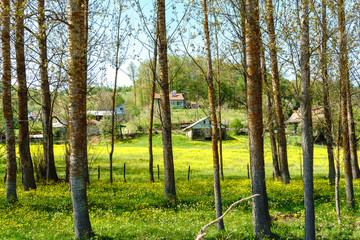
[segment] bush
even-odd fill
[[[240,119],[236,118],[234,118],[233,121],[230,122],[230,127],[236,130],[237,131],[242,130],[240,129],[244,128],[244,124],[242,123]]]

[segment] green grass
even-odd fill
[[[212,176],[211,142],[193,141],[182,135],[173,136],[176,185],[178,200],[176,204],[170,204],[164,200],[163,167],[161,136],[157,135],[154,139],[154,159],[156,182],[151,184],[148,180],[148,152],[147,135],[136,139],[117,142],[114,157],[115,182],[111,185],[109,181],[108,161],[109,145],[104,141],[89,148],[91,184],[88,188],[88,199],[92,226],[99,239],[193,239],[201,227],[215,218]],[[66,183],[45,185],[39,182],[37,191],[23,192],[21,188],[20,173],[18,179],[18,191],[19,203],[10,206],[5,200],[5,183],[0,183],[0,239],[72,239],[74,235],[71,197]],[[270,213],[272,217],[272,231],[282,239],[304,239],[304,222],[303,189],[300,171],[301,149],[298,144],[299,137],[291,137],[288,148],[290,173],[292,178],[291,184],[285,185],[272,179],[272,161],[269,141],[265,140],[265,157],[267,188]],[[346,207],[344,179],[340,182],[341,198],[342,227],[337,226],[334,202],[334,191],[326,179],[327,171],[327,155],[325,146],[315,146],[314,156],[316,232],[318,239],[360,239],[358,203],[353,211]],[[247,166],[249,159],[247,136],[235,136],[232,140],[224,141],[224,169],[225,181],[221,183],[224,211],[237,200],[251,195],[250,181],[247,177]],[[225,217],[225,232],[218,233],[215,226],[209,228],[206,239],[253,239],[251,202],[243,202]],[[58,144],[54,148],[59,177],[64,179],[64,146]],[[360,181],[354,181],[355,200],[359,201]],[[4,177],[6,164],[4,157],[0,161],[0,174]],[[126,162],[126,184],[123,180],[123,166]],[[101,167],[101,179],[97,180],[97,166]],[[41,146],[34,144],[31,152],[36,153]],[[156,165],[160,165],[160,180],[157,180],[157,170]],[[188,166],[191,167],[190,181],[187,181]],[[4,153],[3,145],[0,149]]]

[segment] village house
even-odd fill
[[[183,93],[177,93],[176,90],[175,90],[170,93],[169,94],[170,106],[176,109],[184,109],[185,107],[185,94]],[[154,98],[156,103],[159,104],[160,104],[161,100],[161,95],[157,93],[155,93],[155,97]]]
[[[190,125],[183,130],[187,136],[191,138],[191,140],[211,140],[212,131],[211,126],[212,128],[210,117],[205,117]],[[221,125],[222,139],[225,140],[226,138],[226,127],[223,125]]]

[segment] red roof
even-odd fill
[[[184,100],[184,93],[177,93],[171,92],[173,93],[169,93],[169,100]],[[153,98],[158,99],[162,98],[161,97],[161,95],[157,93],[155,93],[155,97]]]

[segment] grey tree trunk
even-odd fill
[[[259,5],[257,0],[246,0],[245,3],[246,29],[246,54],[247,74],[248,78],[247,85],[247,110],[249,130],[249,144],[250,154],[251,176],[251,182],[252,194],[260,194],[260,196],[253,199],[252,203],[253,209],[253,218],[254,232],[258,238],[263,238],[271,235],[270,226],[270,218],[268,208],[268,204],[265,179],[264,154],[263,145],[263,125],[262,102],[262,79],[261,75],[260,50],[261,52],[260,41],[261,37],[259,23]]]
[[[115,107],[116,101],[116,94],[117,86],[118,72],[120,67],[119,64],[119,60],[120,40],[120,29],[121,13],[122,9],[119,5],[119,14],[117,24],[116,46],[115,73],[114,86],[112,100],[112,105],[111,126],[111,149],[109,155],[110,179],[110,183],[113,183],[113,160],[114,146],[115,138],[114,134],[115,130],[115,111],[116,105]]]
[[[271,97],[272,91],[268,83],[267,78],[267,74],[265,56],[263,44],[261,44],[261,64],[262,80],[264,84],[265,94],[266,98],[267,114],[267,123],[269,131],[271,147],[272,152],[273,168],[273,176],[277,181],[280,177],[280,171],[278,159],[278,153],[277,148],[276,139],[274,131],[274,123],[273,119],[274,111],[272,105],[272,101]]]
[[[334,156],[333,145],[334,143],[332,135],[332,124],[331,105],[329,99],[329,84],[330,84],[328,76],[327,59],[327,42],[328,38],[327,31],[327,15],[326,11],[327,7],[326,0],[322,0],[322,34],[320,58],[321,64],[321,72],[323,83],[323,96],[324,112],[326,124],[326,130],[325,130],[327,150],[328,154],[329,170],[328,175],[331,186],[335,184],[335,173]]]
[[[203,14],[203,21],[205,44],[206,54],[207,70],[207,74],[206,78],[208,87],[208,93],[210,109],[210,114],[212,129],[212,146],[213,160],[214,182],[215,207],[216,213],[216,218],[222,217],[222,204],[221,195],[219,165],[218,140],[218,124],[216,114],[216,107],[214,90],[213,79],[213,74],[210,43],[210,38],[208,22],[208,17],[207,0],[202,0]],[[218,230],[224,230],[224,223],[222,218],[217,224]],[[220,129],[221,132],[221,126]]]
[[[156,85],[156,74],[157,62],[158,34],[158,25],[156,20],[156,29],[154,45],[154,54],[152,66],[152,73],[151,94],[150,112],[149,129],[149,177],[151,182],[154,182],[153,159],[153,145],[152,140],[153,128],[154,108],[155,97]]]
[[[30,152],[29,139],[28,109],[27,102],[28,90],[26,80],[25,58],[24,45],[24,0],[17,0],[16,3],[15,17],[16,21],[16,38],[15,42],[16,56],[16,61],[17,67],[16,67],[18,87],[18,103],[19,131],[19,135],[18,139],[19,143],[19,151],[20,159],[22,170],[22,185],[25,192],[31,189],[36,189],[36,185],[34,175],[33,165]]]
[[[347,205],[352,208],[355,206],[354,201],[354,194],[352,176],[351,157],[350,153],[349,138],[348,108],[347,96],[348,94],[347,88],[348,74],[348,65],[346,39],[346,34],[345,13],[344,0],[338,0],[338,13],[339,35],[339,59],[340,75],[341,87],[340,91],[341,113],[341,121],[343,141],[343,155],[345,178],[346,189]]]
[[[301,90],[300,109],[302,118],[301,123],[301,135],[303,156],[304,184],[304,193],[305,215],[305,239],[315,239],[315,222],[314,201],[313,194],[314,190],[313,181],[313,143],[312,124],[311,107],[310,84],[310,61],[309,38],[309,0],[303,0],[301,3],[301,32],[300,39],[301,45],[300,49],[301,55],[300,63],[301,71]]]
[[[272,80],[274,99],[275,109],[277,124],[277,132],[278,146],[281,178],[281,181],[285,183],[290,183],[290,176],[288,167],[287,152],[287,147],[285,131],[285,126],[283,113],[282,108],[282,103],[280,91],[280,81],[279,77],[277,56],[276,41],[276,36],[273,15],[273,7],[272,0],[266,0],[266,19],[269,38],[270,61],[271,65]]]
[[[2,67],[3,65],[2,74],[2,90],[3,106],[5,127],[6,145],[7,162],[6,181],[6,195],[8,203],[14,203],[18,201],[17,197],[16,186],[17,165],[16,163],[15,140],[12,106],[11,97],[11,65],[10,50],[11,52],[10,43],[10,0],[2,0],[1,19],[1,31],[2,53]]]
[[[349,139],[349,143],[351,162],[352,174],[353,180],[360,178],[360,171],[358,162],[357,149],[357,143],[355,129],[355,124],[351,96],[351,92],[350,81],[348,73],[347,76],[347,99],[348,115]]]
[[[38,18],[39,31],[38,38],[39,43],[40,65],[39,67],[40,71],[40,77],[42,97],[42,116],[43,136],[43,140],[44,158],[46,166],[46,181],[59,181],[56,171],[54,158],[53,145],[52,120],[52,116],[51,97],[49,84],[48,71],[47,44],[46,26],[44,6],[44,0],[38,0],[38,9],[39,13]]]
[[[158,12],[157,11],[159,30],[159,80],[161,99],[162,128],[162,137],[163,149],[164,167],[165,189],[165,194],[167,199],[172,200],[176,200],[175,178],[174,173],[173,153],[172,146],[171,123],[171,117],[169,95],[168,69],[167,46],[166,26],[165,15],[165,0],[157,0]]]
[[[72,0],[68,0],[68,39],[70,60],[69,63],[69,120],[70,142],[70,186],[72,193],[72,197],[74,216],[75,238],[89,238],[94,236],[91,226],[88,210],[88,206],[86,190],[86,178],[87,151],[86,140],[87,136],[86,109],[86,102],[87,84],[85,70],[84,58],[83,54],[86,53],[85,49],[84,38],[86,30],[84,28],[85,0],[78,1]]]

